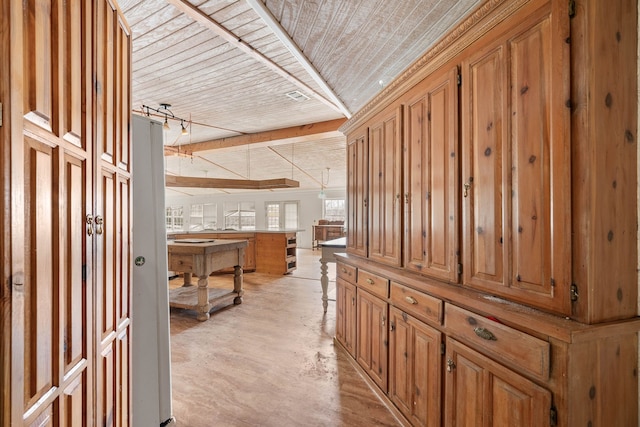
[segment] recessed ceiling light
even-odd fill
[[[288,93],[286,95],[292,99],[299,102],[305,101],[310,99],[309,97],[300,92],[301,91],[296,90]]]

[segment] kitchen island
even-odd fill
[[[170,290],[169,295],[169,306],[197,310],[197,319],[201,321],[209,319],[209,312],[214,305],[232,300],[235,305],[242,303],[243,288],[242,267],[244,260],[247,242],[243,240],[229,240],[183,239],[168,243],[168,265],[170,269],[184,273],[184,287]],[[234,290],[216,289],[209,289],[208,284],[208,275],[224,268],[234,268]],[[198,276],[198,287],[191,286],[191,275]]]
[[[297,239],[297,232],[305,230],[293,229],[295,230],[243,230],[239,231],[233,230],[209,230],[193,232],[183,232],[171,233],[167,235],[167,240],[195,238],[199,239],[246,240],[248,244],[245,253],[244,271],[254,271],[262,273],[278,275],[286,274],[296,269],[297,263],[296,255]]]

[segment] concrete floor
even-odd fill
[[[197,321],[193,312],[177,309],[171,309],[171,327],[173,412],[179,427],[320,426],[396,426],[400,424],[371,390],[340,350],[334,347],[333,338],[335,330],[335,264],[329,264],[329,309],[323,315],[320,285],[319,251],[298,249],[298,267],[291,275],[273,276],[256,273],[244,273],[245,296],[243,304],[219,309],[205,322]],[[232,275],[210,276],[210,286],[232,286]],[[175,279],[170,286],[181,286],[180,279]]]

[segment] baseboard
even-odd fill
[[[350,363],[378,398],[385,406],[398,422],[401,427],[413,427],[396,406],[392,402],[389,398],[378,386],[337,339],[333,337],[334,346],[342,352]]]

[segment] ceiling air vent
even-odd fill
[[[296,90],[288,93],[286,95],[295,101],[300,102],[305,101],[310,99],[309,97],[300,92],[301,91]]]

